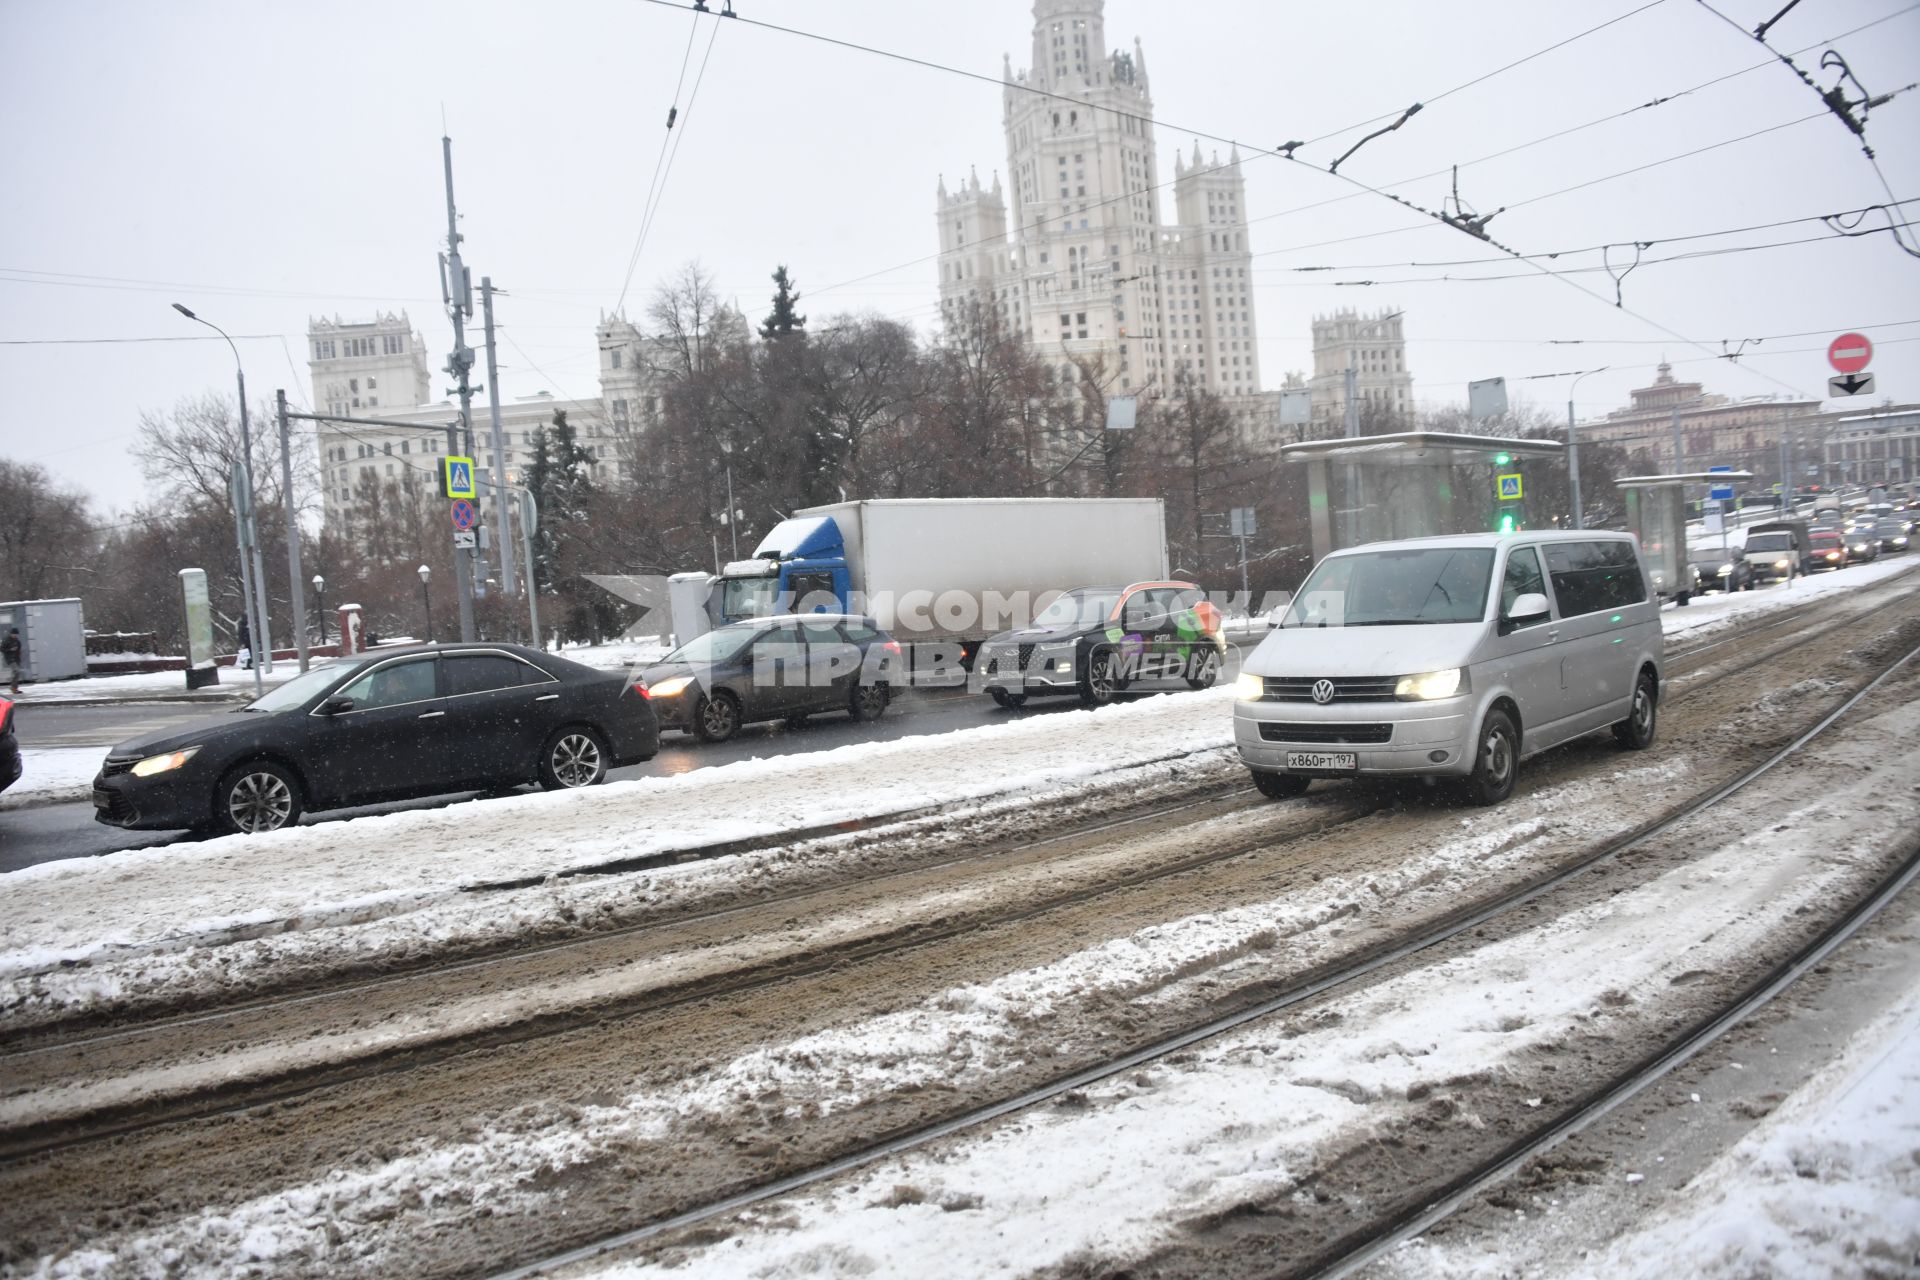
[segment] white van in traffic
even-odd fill
[[[1512,792],[1519,760],[1609,725],[1622,746],[1638,750],[1654,741],[1664,659],[1658,609],[1634,538],[1620,532],[1532,531],[1425,538],[1365,545],[1332,553],[1313,570],[1276,629],[1247,657],[1238,681],[1234,715],[1236,748],[1263,794],[1277,798],[1301,794],[1313,779],[1372,775],[1458,777],[1473,803],[1496,804]]]

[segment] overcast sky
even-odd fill
[[[204,333],[168,308],[179,300],[237,335],[257,400],[281,386],[305,403],[307,319],[404,308],[441,361],[452,337],[439,303],[435,255],[445,234],[439,136],[451,132],[468,262],[513,296],[499,301],[505,392],[597,395],[593,325],[620,297],[684,58],[677,150],[625,304],[636,319],[661,278],[695,259],[757,321],[775,263],[789,263],[813,324],[842,311],[875,311],[929,328],[936,298],[934,185],[1006,168],[998,85],[645,0],[287,5],[0,0],[0,320],[0,457],[38,462],[117,509],[139,500],[138,415],[232,383],[232,356],[216,341],[11,346],[23,339],[194,338]],[[1852,137],[1787,69],[1775,63],[1543,145],[1469,163],[1767,62],[1766,52],[1693,0],[1482,0],[1474,3],[1108,0],[1108,45],[1144,43],[1164,178],[1199,132],[1262,147],[1322,136],[1422,100],[1425,111],[1347,160],[1340,173],[1436,207],[1458,162],[1462,197],[1480,213],[1594,182],[1499,214],[1488,229],[1526,254],[1691,236],[1848,210],[1888,199]],[[1468,380],[1601,368],[1577,390],[1582,417],[1620,405],[1661,359],[1726,395],[1824,394],[1826,338],[1853,327],[1874,337],[1880,395],[1920,400],[1920,264],[1884,234],[1841,240],[1815,222],[1647,248],[1645,258],[1812,237],[1811,243],[1642,266],[1624,280],[1625,314],[1605,273],[1551,279],[1518,264],[1405,266],[1490,257],[1489,247],[1324,173],[1246,153],[1264,383],[1310,365],[1310,317],[1343,306],[1404,309],[1417,398],[1463,402]],[[1032,6],[1022,0],[733,0],[742,15],[983,74],[1029,59]],[[1770,34],[1812,71],[1827,38],[1898,14],[1838,43],[1860,84],[1877,95],[1920,79],[1920,7],[1897,0],[1804,0]],[[1896,197],[1920,196],[1920,90],[1873,110],[1868,135]],[[1516,394],[1564,412],[1569,378],[1511,383]],[[1618,23],[1455,93],[1447,91],[1605,21]],[[1785,0],[1715,0],[1749,30]],[[1325,166],[1366,129],[1301,149]],[[1751,338],[1737,366],[1699,350]],[[1609,181],[1607,176],[1711,146],[1714,150]],[[1599,266],[1599,255],[1566,253],[1554,270]],[[1465,284],[1472,273],[1522,278]]]

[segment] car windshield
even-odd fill
[[[1765,533],[1750,536],[1747,540],[1746,549],[1751,552],[1767,552],[1787,550],[1791,547],[1791,535],[1786,533]]]
[[[1330,557],[1320,564],[1302,587],[1281,625],[1288,627],[1338,627],[1475,622],[1482,619],[1495,555],[1491,548],[1422,548],[1366,552]]]
[[[755,626],[730,626],[708,632],[689,641],[668,654],[662,661],[669,663],[716,663],[726,661],[741,652],[763,628]]]
[[[1112,589],[1083,589],[1064,593],[1048,605],[1034,620],[1034,625],[1040,627],[1089,626],[1108,619],[1120,596],[1120,591]]]
[[[276,713],[298,708],[329,686],[364,666],[372,660],[369,656],[347,661],[328,661],[315,666],[305,673],[266,693],[240,710],[246,712]]]
[[[1718,566],[1727,562],[1728,554],[1717,550],[1709,552],[1693,552],[1689,558],[1692,564],[1703,566]]]

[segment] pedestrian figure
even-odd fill
[[[11,693],[17,695],[19,691],[19,678],[22,655],[22,645],[18,628],[10,628],[4,640],[0,640],[0,665],[6,668]]]
[[[253,665],[250,631],[247,617],[241,616],[238,628],[238,648],[236,656],[236,665],[241,669],[251,669]]]

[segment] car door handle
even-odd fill
[[[1553,629],[1546,633],[1547,637],[1549,643],[1557,641],[1560,633],[1558,629]]]
[[[422,719],[433,718],[444,716],[445,712],[441,710],[436,710],[422,713],[416,718]]]
[[[545,702],[559,699],[559,695],[555,694],[548,694],[536,697],[533,701],[538,702]]]

